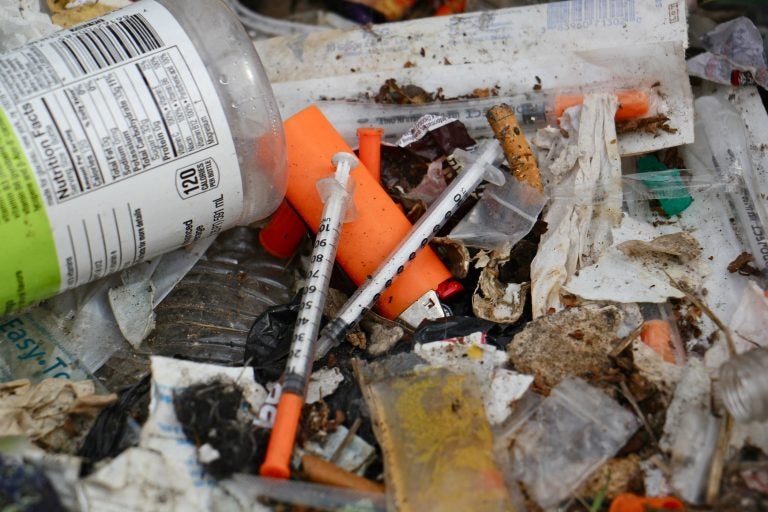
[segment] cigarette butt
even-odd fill
[[[646,321],[643,325],[640,334],[641,340],[655,351],[662,357],[664,361],[674,364],[676,359],[672,349],[672,333],[671,328],[668,322],[664,320],[655,319]]]
[[[626,90],[616,92],[619,104],[615,117],[615,121],[622,121],[637,118],[647,114],[650,108],[650,100],[647,92],[642,90]],[[559,120],[565,109],[583,103],[583,95],[560,95],[555,98],[555,117]]]
[[[514,176],[520,181],[525,183],[543,193],[540,172],[530,147],[519,125],[513,110],[509,105],[501,104],[490,108],[486,115],[493,132],[500,143]]]
[[[382,493],[386,490],[383,485],[372,481],[345,470],[332,463],[326,461],[313,455],[306,454],[302,456],[302,466],[310,481],[337,487],[347,488],[362,491],[378,493]]]
[[[380,182],[381,140],[384,130],[380,128],[366,127],[358,128],[357,132],[359,144],[359,158],[362,163],[376,180]]]

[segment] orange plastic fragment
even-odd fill
[[[664,361],[674,364],[676,360],[672,347],[672,332],[670,324],[664,320],[655,319],[646,321],[642,326],[640,336],[642,341],[657,352],[662,357]]]
[[[615,92],[618,98],[619,104],[615,117],[615,121],[622,121],[637,118],[647,114],[650,108],[650,100],[647,91],[641,90],[627,90]],[[555,99],[555,117],[559,120],[565,110],[573,106],[583,103],[583,95],[558,95]]]
[[[674,497],[645,497],[627,493],[625,493],[618,496],[612,501],[609,512],[651,512],[655,510],[685,510],[684,504],[678,499]]]

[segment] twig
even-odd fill
[[[362,423],[361,419],[357,418],[353,423],[342,442],[334,452],[330,459],[330,462],[335,464],[352,441]]]
[[[665,271],[664,271],[673,287],[674,287],[683,293],[687,299],[707,315],[718,328],[724,333],[728,346],[731,355],[736,355],[736,350],[735,345],[731,331],[707,305],[686,289],[686,287],[674,279]]]
[[[711,463],[706,496],[706,503],[711,506],[714,505],[719,493],[723,473],[734,425],[733,417],[725,410],[724,417],[724,421],[720,430],[716,446],[716,450]]]
[[[625,398],[638,416],[639,416],[645,429],[651,438],[652,441],[657,450],[661,451],[658,442],[649,422],[637,403],[637,402],[626,384],[623,380],[620,384],[620,389]]]
[[[642,329],[642,324],[629,334],[609,353],[609,357],[615,358],[620,354],[639,336]]]

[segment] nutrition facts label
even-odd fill
[[[48,176],[43,191],[47,203],[66,201],[182,156],[216,145],[217,139],[206,105],[186,63],[177,48],[170,48],[138,60],[131,65],[107,71],[46,93],[25,99],[20,106],[24,128],[30,135],[35,151],[30,155],[33,165]]]
[[[9,312],[50,292],[77,286],[179,246],[188,244],[235,224],[242,208],[242,182],[234,144],[217,92],[193,44],[167,10],[155,2],[144,2],[0,56],[0,233],[5,245],[11,245],[0,265],[0,313]]]

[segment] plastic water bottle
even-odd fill
[[[733,357],[721,366],[719,384],[724,404],[733,417],[738,421],[744,422],[768,420],[768,348],[762,347]]]
[[[120,10],[0,55],[0,237],[3,241],[3,255],[0,259],[0,317],[36,302],[237,225],[245,225],[269,215],[281,202],[285,189],[285,145],[280,118],[268,80],[249,37],[237,18],[221,0],[142,0]]]

